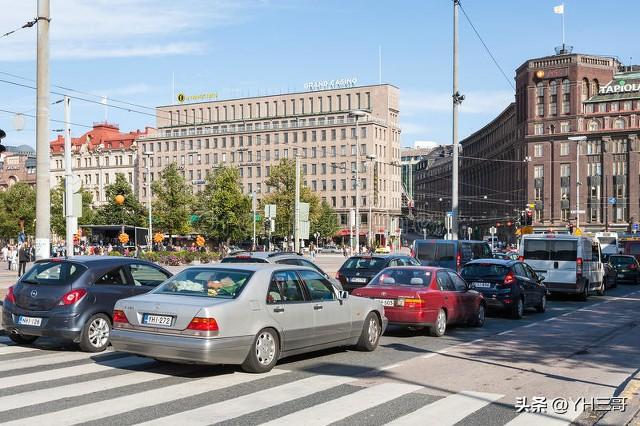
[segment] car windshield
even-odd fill
[[[373,278],[369,285],[372,286],[378,285],[389,286],[428,286],[431,281],[431,271],[417,268],[387,268],[380,272],[377,276]]]
[[[343,267],[345,269],[383,269],[385,262],[385,260],[381,258],[367,257],[354,257],[349,259],[348,259]]]
[[[210,268],[210,269],[197,268],[195,269],[186,269],[176,275],[152,291],[154,293],[210,297],[215,298],[234,299],[241,293],[253,274],[253,271],[245,271],[239,270]]]
[[[466,279],[483,278],[502,278],[508,273],[509,269],[508,267],[502,265],[492,264],[486,264],[468,264],[463,267],[461,271],[461,276]]]
[[[232,256],[230,257],[226,257],[221,260],[221,263],[268,263],[265,259],[248,256]]]
[[[87,269],[85,266],[65,261],[48,261],[35,263],[31,269],[22,277],[21,281],[30,284],[64,285],[68,285],[72,283]]]
[[[610,263],[614,264],[615,265],[627,265],[635,263],[635,259],[631,257],[622,257],[612,256],[610,259]]]

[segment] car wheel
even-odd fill
[[[482,302],[479,306],[474,319],[472,323],[473,326],[477,327],[481,327],[484,325],[486,316],[486,308],[485,306]]]
[[[109,343],[111,327],[111,320],[106,314],[96,314],[89,318],[82,331],[79,345],[82,350],[86,352],[100,352],[105,350]]]
[[[579,296],[578,295],[579,300],[583,301],[587,301],[589,294],[589,283],[587,282],[584,283],[582,294],[581,292]]]
[[[280,351],[280,345],[278,336],[274,330],[268,328],[262,330],[257,334],[247,357],[241,366],[242,370],[251,373],[264,373],[269,371],[274,367],[278,360]]]
[[[604,282],[602,282],[600,288],[598,289],[596,294],[599,296],[604,296],[606,291],[606,288]]]
[[[444,309],[440,309],[437,316],[436,323],[430,328],[430,332],[431,336],[437,337],[441,337],[445,334],[447,322],[447,318]]]
[[[371,351],[375,350],[378,344],[381,333],[381,328],[379,320],[376,314],[372,312],[370,312],[365,319],[362,332],[358,342],[356,348],[363,351]]]
[[[522,298],[518,298],[516,304],[513,306],[512,311],[512,318],[515,319],[520,319],[523,317],[524,313],[524,301]]]
[[[537,312],[541,313],[545,312],[546,308],[546,294],[543,294],[540,302],[535,308]]]
[[[15,343],[20,344],[31,344],[35,342],[39,337],[40,336],[35,336],[19,334],[15,333],[9,333],[8,335],[11,340]]]

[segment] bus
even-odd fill
[[[618,246],[619,240],[618,234],[615,232],[595,232],[595,239],[600,243],[602,255],[605,257],[612,255],[619,254],[619,250]]]

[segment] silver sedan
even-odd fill
[[[240,364],[245,372],[268,372],[282,357],[338,346],[352,346],[365,351],[374,351],[387,324],[382,305],[378,301],[349,295],[334,288],[328,280],[312,268],[286,265],[262,264],[227,264],[214,266],[192,267],[182,271],[149,293],[121,300],[114,306],[112,340],[114,349],[168,361],[208,364]]]

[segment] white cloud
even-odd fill
[[[442,112],[451,111],[452,105],[451,94],[447,92],[415,91],[402,91],[400,99],[400,115],[406,117],[417,116],[432,112]],[[460,108],[460,113],[473,114],[487,114],[498,113],[508,106],[514,100],[514,96],[513,92],[504,90],[490,91],[481,90],[479,91],[471,91],[464,93],[465,99]]]
[[[51,2],[51,23],[50,30],[52,59],[83,59],[125,57],[145,57],[167,55],[199,54],[204,52],[206,47],[202,42],[202,31],[225,25],[231,25],[249,18],[249,12],[268,5],[262,0],[212,0],[205,2],[194,0],[177,1],[161,0],[57,0]],[[0,61],[27,61],[35,59],[36,37],[36,26],[23,29],[1,40],[2,54]],[[0,17],[0,31],[5,32],[19,27],[36,16],[36,0],[27,1],[13,1],[11,7],[3,7]]]

